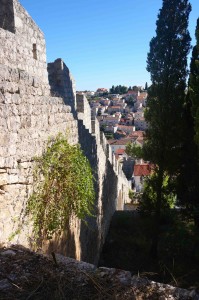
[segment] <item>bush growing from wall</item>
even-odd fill
[[[91,216],[95,197],[93,177],[90,165],[87,159],[84,155],[79,145],[69,145],[67,139],[62,135],[58,135],[54,140],[49,142],[46,150],[41,157],[36,157],[36,166],[34,172],[34,176],[33,195],[28,199],[27,213],[31,215],[34,226],[34,235],[35,241],[37,241],[44,238],[51,239],[54,233],[60,233],[65,229],[70,217],[73,216],[83,219],[87,216]]]

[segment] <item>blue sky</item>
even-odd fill
[[[100,87],[110,88],[113,85],[145,85],[145,82],[150,82],[150,75],[146,70],[146,59],[150,40],[155,34],[155,24],[158,12],[162,5],[162,0],[64,0],[39,0],[41,1],[20,0],[20,2],[26,9],[45,34],[47,49],[47,61],[51,62],[58,58],[62,58],[72,73],[76,81],[77,90],[95,90]],[[196,44],[194,34],[196,25],[196,21],[199,16],[199,0],[190,0],[192,7],[189,24],[189,28],[192,39],[192,45]]]

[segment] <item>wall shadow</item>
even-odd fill
[[[0,28],[2,28],[5,30],[7,30],[13,33],[15,33],[15,29],[14,14],[13,0],[9,0],[3,1],[5,0],[0,0]]]
[[[67,224],[65,229],[64,232],[63,231],[61,235],[55,234],[57,235],[54,235],[53,239],[49,241],[47,240],[43,240],[42,243],[42,249],[44,252],[49,254],[53,252],[56,252],[69,257],[76,259],[76,247],[74,233],[71,231],[70,226],[71,225]]]
[[[99,192],[98,164],[97,147],[96,141],[95,137],[90,134],[88,129],[86,129],[84,125],[82,120],[78,120],[78,128],[79,142],[83,151],[85,155],[88,159],[90,163],[93,173],[94,178],[95,200],[93,213],[93,217],[88,217],[83,221],[81,222],[80,233],[81,255],[81,260],[91,263],[96,264],[98,259],[99,245],[100,241],[99,240],[99,236],[98,221],[97,217],[99,214],[98,208]]]

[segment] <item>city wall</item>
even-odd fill
[[[69,256],[97,264],[101,248],[103,243],[113,214],[116,209],[123,209],[124,202],[128,197],[128,183],[119,165],[115,159],[105,138],[100,132],[98,121],[91,118],[91,113],[89,105],[84,95],[75,96],[74,82],[68,69],[60,58],[48,66],[49,80],[47,71],[45,42],[44,35],[17,0],[0,0],[0,12],[4,11],[5,21],[0,23],[0,153],[0,243],[4,244],[13,243],[31,247],[32,239],[32,227],[30,221],[25,215],[26,203],[32,192],[34,157],[42,154],[50,137],[55,137],[59,132],[68,133],[69,143],[74,144],[79,142],[92,167],[95,178],[95,188],[96,192],[95,209],[96,217],[88,218],[88,226],[75,218],[71,219],[68,227],[61,237],[55,237],[51,243],[43,242],[43,251],[55,250]]]

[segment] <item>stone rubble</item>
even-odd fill
[[[140,300],[144,299],[163,300],[199,300],[199,294],[194,290],[187,290],[151,281],[146,278],[142,278],[135,276],[131,276],[131,272],[116,269],[103,267],[99,268],[91,264],[65,257],[59,254],[55,254],[55,261],[49,256],[38,254],[24,248],[16,247],[6,249],[0,248],[0,263],[1,267],[0,274],[0,299],[25,299],[33,295],[35,290],[37,291],[33,299],[43,299],[43,293],[49,293],[48,299],[54,299],[53,294],[57,288],[62,288],[62,295],[59,299],[112,299],[131,299]],[[48,284],[52,277],[52,286]],[[39,288],[35,289],[35,283]],[[15,298],[9,298],[14,295]],[[62,282],[62,286],[58,285]],[[70,282],[70,289],[68,287]]]

